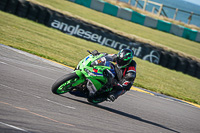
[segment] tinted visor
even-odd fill
[[[124,60],[119,58],[118,56],[117,59],[117,63],[119,67],[121,67],[126,66],[129,62],[131,60],[124,61]]]

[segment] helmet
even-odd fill
[[[123,68],[130,64],[134,55],[133,51],[130,49],[124,49],[120,50],[120,51],[117,55],[116,62],[117,60],[117,64],[119,68]]]

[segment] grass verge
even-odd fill
[[[65,64],[74,67],[78,64],[78,62],[88,54],[85,50],[91,50],[91,51],[95,49],[101,52],[113,53],[117,53],[118,51],[101,45],[83,40],[63,33],[54,29],[49,28],[37,23],[6,13],[0,11],[0,43],[19,49],[29,52],[33,54]],[[195,103],[200,104],[200,80],[196,78],[184,74],[180,72],[173,71],[137,58],[135,58],[137,65],[137,77],[134,84],[136,86],[145,88],[152,91],[164,94]]]

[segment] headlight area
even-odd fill
[[[84,71],[90,76],[103,76],[103,74],[99,73],[98,74],[98,69],[93,69],[92,73],[90,70],[89,70],[85,68],[84,67]]]
[[[87,69],[85,67],[84,70],[89,76],[98,76],[96,75]]]

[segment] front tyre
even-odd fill
[[[75,73],[69,73],[71,74],[67,74],[58,79],[52,86],[52,92],[55,94],[61,94],[69,92],[73,87],[72,88],[72,84],[76,82],[78,79],[79,78],[77,74]]]

